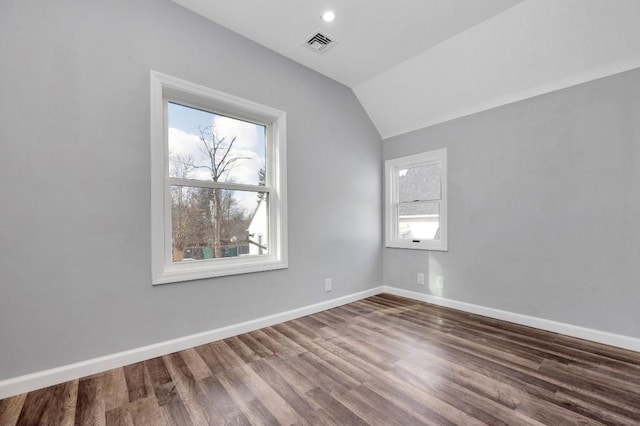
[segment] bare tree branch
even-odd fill
[[[199,127],[199,139],[201,143],[200,150],[207,160],[207,165],[193,164],[192,169],[205,169],[209,171],[214,182],[229,178],[229,174],[237,165],[242,160],[247,160],[251,158],[236,155],[233,151],[233,147],[237,139],[235,136],[230,139],[217,135],[214,126]],[[206,215],[211,227],[214,250],[216,258],[221,256],[221,236],[222,232],[221,225],[224,216],[227,222],[231,220],[232,206],[234,201],[230,192],[217,189],[208,191],[210,203],[206,205],[207,210]]]

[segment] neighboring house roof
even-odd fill
[[[439,164],[429,165],[409,168],[399,176],[398,183],[399,192],[400,210],[399,214],[402,216],[419,215],[433,215],[439,213],[439,201],[441,197],[441,169]]]

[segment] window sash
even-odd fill
[[[209,181],[194,179],[170,178],[169,176],[168,181],[168,186],[184,186],[217,189],[223,189],[255,192],[268,193],[272,193],[273,189],[267,186],[242,184],[219,182]]]

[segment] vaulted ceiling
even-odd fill
[[[640,0],[351,0],[347,1],[301,0],[172,0],[177,3],[223,26],[352,88],[383,138],[389,137],[462,116],[640,66]],[[334,41],[322,54],[310,48],[305,42],[318,32]],[[328,9],[336,13],[334,22],[322,21],[321,14]]]

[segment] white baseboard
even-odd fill
[[[446,307],[531,327],[591,341],[634,351],[640,352],[640,339],[631,337],[592,329],[511,312],[482,306],[417,292],[388,286],[383,286],[384,292],[391,294]]]
[[[188,336],[84,361],[64,366],[0,381],[0,399],[61,383],[156,357],[201,345],[291,320],[309,315],[346,304],[382,293],[384,287],[377,287],[365,291],[333,299],[323,302],[264,317]]]
[[[408,298],[536,328],[635,351],[640,352],[640,339],[591,329],[463,302],[388,286],[381,286],[350,295],[229,326],[163,342],[47,370],[0,381],[0,399],[61,383],[182,350],[209,343],[226,338],[309,315],[383,293],[387,293]]]

